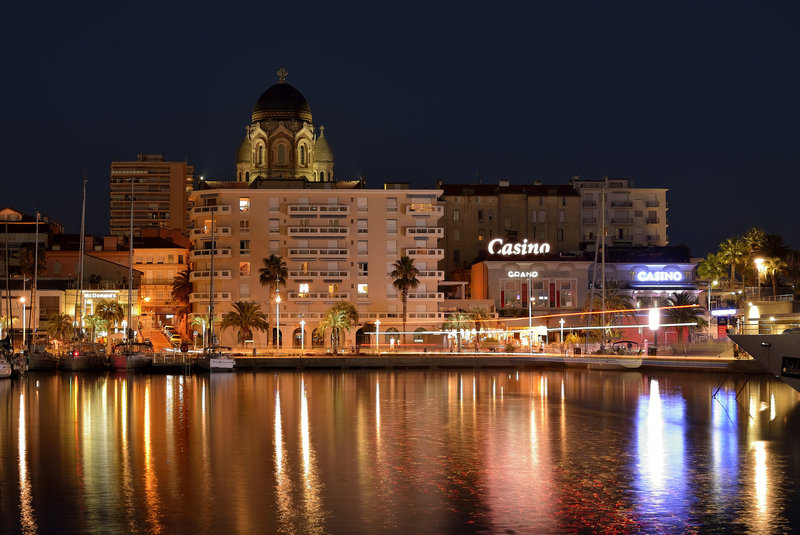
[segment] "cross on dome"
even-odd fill
[[[277,72],[277,74],[279,78],[279,83],[285,83],[286,79],[287,74],[288,76],[288,71],[282,66]]]

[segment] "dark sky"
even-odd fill
[[[688,244],[696,256],[705,255],[724,239],[757,224],[800,249],[800,228],[795,219],[800,198],[799,9],[797,2],[563,2],[405,3],[283,2],[205,4],[196,2],[14,3],[3,8],[1,39],[4,77],[0,89],[3,105],[0,169],[4,204],[32,213],[38,208],[77,232],[80,221],[80,188],[84,168],[89,178],[87,229],[99,235],[108,231],[109,162],[134,159],[138,152],[163,152],[169,160],[188,160],[200,176],[233,179],[235,152],[258,96],[277,80],[275,73],[283,62],[289,72],[288,82],[301,91],[311,104],[315,126],[325,125],[339,178],[366,176],[371,188],[391,179],[431,188],[439,178],[455,184],[508,178],[513,183],[566,183],[573,174],[595,179],[604,175],[632,178],[637,187],[668,187],[670,242]]]

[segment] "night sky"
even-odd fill
[[[33,214],[37,208],[77,232],[80,221],[80,190],[84,168],[89,178],[87,229],[94,234],[107,233],[109,168],[111,160],[132,160],[140,152],[163,152],[169,160],[186,160],[208,178],[233,179],[235,153],[258,96],[277,80],[276,72],[282,63],[289,72],[287,81],[307,97],[317,126],[324,125],[336,158],[335,175],[341,179],[365,176],[370,187],[380,187],[384,181],[406,181],[417,187],[433,187],[438,179],[453,183],[533,182],[565,184],[574,173],[584,178],[630,177],[638,187],[668,187],[670,244],[687,243],[695,256],[705,255],[724,239],[758,225],[800,249],[800,226],[795,223],[800,200],[799,19],[798,3],[588,2],[534,4],[493,2],[438,5],[432,2],[379,3],[309,2],[208,3],[14,3],[3,8],[2,43],[4,76],[0,89],[3,105],[0,171],[3,187],[2,204]]]

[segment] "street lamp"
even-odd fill
[[[376,319],[376,323],[375,321],[376,327],[376,354],[379,354],[379,333],[380,323],[381,323],[379,319]]]
[[[528,284],[527,293],[529,320],[528,331],[529,349],[529,353],[532,353],[532,304],[531,299],[532,295],[531,282],[531,278],[532,277],[528,276]]]
[[[649,326],[650,330],[654,332],[654,342],[653,346],[654,348],[654,352],[657,351],[657,336],[658,330],[660,326],[660,314],[658,308],[651,308],[649,311]]]
[[[24,349],[26,345],[26,328],[25,330],[26,322],[25,299],[25,297],[20,297],[19,301],[20,301],[22,308],[22,345]]]
[[[760,300],[761,296],[760,285],[761,274],[764,268],[763,264],[765,259],[761,258],[755,258],[754,261],[757,271],[758,298]]]
[[[305,323],[304,319],[301,319],[299,323],[300,323],[301,333],[301,352],[304,351],[304,329]]]
[[[718,280],[713,281],[709,281],[708,294],[708,318],[709,338],[713,337],[712,336],[712,309],[711,311],[712,303],[712,287],[718,285]]]
[[[559,321],[560,327],[560,339],[562,345],[564,342],[564,327],[565,321],[562,317]]]
[[[275,343],[276,351],[280,349],[280,308],[279,310],[281,299],[279,294],[276,298],[276,341]]]

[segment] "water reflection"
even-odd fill
[[[800,415],[797,392],[764,377],[745,383],[720,377],[568,371],[435,371],[235,373],[224,376],[146,376],[38,375],[0,384],[0,397],[8,409],[0,414],[0,524],[9,532],[123,532],[127,533],[226,532],[334,533],[345,532],[673,532],[700,531],[783,532],[797,521],[797,497],[789,492],[800,478]]]

